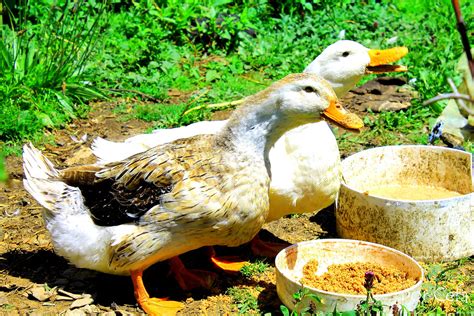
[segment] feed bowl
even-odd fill
[[[364,240],[381,244],[397,249],[419,260],[428,262],[437,261],[454,260],[474,254],[474,213],[471,170],[472,166],[471,153],[442,147],[413,145],[379,147],[363,151],[346,158],[342,163],[343,180],[336,205],[336,228],[339,236],[344,238]]]
[[[394,249],[385,246],[363,241],[344,239],[321,239],[297,243],[282,250],[275,259],[277,292],[280,299],[289,309],[299,311],[310,305],[311,300],[308,296],[299,303],[295,302],[293,295],[302,289],[306,289],[312,294],[316,294],[322,302],[313,302],[318,312],[348,311],[355,310],[360,302],[366,299],[366,295],[356,295],[336,293],[325,291],[304,285],[300,282],[303,276],[303,268],[310,260],[318,260],[318,265],[317,275],[322,274],[327,271],[327,267],[334,264],[338,264],[362,262],[374,263],[384,266],[390,266],[407,273],[409,278],[417,280],[416,284],[404,290],[386,294],[374,295],[375,299],[379,300],[384,304],[384,313],[389,313],[394,304],[402,305],[411,311],[415,309],[419,301],[423,275],[423,270],[417,262],[408,256]]]

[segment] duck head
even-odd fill
[[[297,125],[306,122],[318,120],[322,115],[347,128],[355,129],[359,129],[363,127],[363,123],[361,119],[354,114],[346,111],[338,101],[337,96],[329,82],[317,75],[310,73],[302,73],[298,74],[291,74],[278,81],[263,91],[247,99],[247,104],[273,104],[267,108],[269,113],[276,113],[276,115],[285,118],[280,122],[290,122]],[[246,107],[249,112],[254,107]],[[236,116],[241,117],[241,113]]]
[[[315,73],[329,81],[335,92],[338,97],[342,97],[352,88],[353,88],[363,75],[374,73],[397,72],[402,72],[408,69],[404,66],[388,64],[397,61],[408,53],[407,47],[396,47],[384,50],[370,49],[356,42],[347,40],[340,40],[329,46],[311,63],[304,70],[305,73]]]
[[[359,129],[364,126],[363,121],[356,115],[345,110],[339,101],[337,96],[331,84],[326,80],[314,74],[307,73],[305,74],[293,74],[282,79],[279,83],[284,84],[290,80],[292,84],[284,86],[281,90],[281,110],[289,113],[296,112],[300,115],[307,113],[314,116],[315,112],[335,122],[344,127],[352,129]]]

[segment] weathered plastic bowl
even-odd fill
[[[307,289],[310,293],[315,294],[321,299],[320,303],[314,303],[318,312],[348,311],[355,310],[360,302],[366,299],[366,295],[354,295],[329,292],[303,285],[299,282],[303,276],[303,268],[305,264],[314,259],[318,260],[318,267],[317,274],[322,274],[327,271],[327,267],[333,264],[364,262],[376,263],[385,266],[392,266],[402,271],[407,272],[409,277],[419,280],[415,285],[402,291],[378,295],[374,295],[375,299],[382,301],[384,308],[384,312],[388,314],[394,304],[402,305],[412,312],[419,302],[423,275],[423,270],[417,262],[408,256],[394,249],[385,246],[363,241],[344,239],[321,239],[297,243],[282,250],[275,259],[277,292],[280,299],[289,309],[300,311],[311,303],[307,296],[297,305],[292,295],[302,289]]]
[[[382,147],[366,150],[350,156],[342,162],[343,183],[339,193],[336,209],[336,228],[339,235],[343,238],[371,241],[397,249],[421,261],[427,262],[453,260],[474,254],[474,215],[471,167],[472,169],[471,154],[463,151],[440,147],[416,145]],[[366,192],[371,188],[390,184],[431,185],[458,192],[464,195],[449,198],[432,200],[399,200],[372,196]]]

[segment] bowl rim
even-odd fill
[[[407,204],[413,204],[411,203],[422,204],[436,204],[440,202],[447,202],[455,200],[472,199],[474,195],[474,189],[471,185],[471,192],[469,193],[458,196],[444,198],[425,200],[416,200],[396,199],[371,195],[367,195],[352,186],[348,185],[344,180],[343,167],[344,162],[348,161],[353,160],[366,153],[370,151],[381,151],[386,150],[392,148],[399,150],[401,148],[420,148],[427,149],[433,151],[449,151],[467,155],[470,156],[471,164],[471,171],[472,169],[472,162],[473,156],[470,152],[464,151],[457,149],[437,146],[419,145],[392,145],[388,146],[381,146],[367,149],[353,154],[347,157],[341,161],[341,171],[342,177],[341,186],[359,194],[381,201],[390,201]],[[471,172],[471,182],[473,182],[472,171]]]
[[[289,246],[280,251],[275,258],[275,269],[288,281],[296,284],[301,287],[308,288],[317,292],[320,292],[326,295],[330,295],[338,297],[342,297],[358,299],[362,299],[366,297],[366,294],[347,294],[327,291],[302,284],[300,281],[293,280],[283,273],[281,269],[277,263],[280,257],[285,256],[287,249],[295,248],[299,245],[313,244],[315,243],[336,242],[358,244],[364,244],[370,246],[381,248],[388,251],[405,258],[416,266],[420,273],[420,279],[413,285],[405,289],[400,291],[381,294],[372,294],[376,297],[381,299],[403,294],[407,292],[411,292],[415,290],[420,290],[424,279],[424,271],[422,267],[415,259],[404,253],[396,249],[380,244],[356,239],[334,238],[329,238],[325,239],[318,239],[308,240],[296,243]]]

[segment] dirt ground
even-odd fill
[[[11,178],[7,185],[0,188],[0,313],[41,315],[48,314],[80,315],[98,313],[109,315],[121,314],[128,315],[141,313],[136,303],[130,278],[109,275],[73,267],[65,260],[54,253],[48,233],[44,227],[40,207],[22,187],[23,174],[21,157],[9,157],[6,164]],[[180,315],[226,315],[238,313],[238,308],[226,292],[230,288],[238,286],[247,289],[258,298],[259,310],[278,315],[281,303],[276,293],[275,272],[272,260],[267,260],[270,266],[265,273],[247,278],[239,274],[231,275],[214,270],[218,276],[212,289],[200,289],[187,292],[180,290],[171,276],[166,262],[159,263],[146,270],[144,279],[151,296],[164,297],[185,302],[185,306]],[[57,145],[46,145],[42,150],[59,168],[80,163],[90,163],[94,161],[89,150],[92,140],[98,136],[116,140],[122,140],[132,135],[144,132],[150,124],[139,120],[121,121],[113,112],[117,102],[95,104],[89,118],[79,120],[52,134]],[[335,237],[334,209],[329,208],[316,214],[306,214],[284,218],[266,225],[260,233],[262,239],[281,240],[291,243],[318,238]],[[212,271],[205,250],[196,250],[181,257],[188,267]],[[235,249],[217,248],[219,254],[233,253],[253,261],[248,244]],[[221,119],[229,113],[219,113],[216,117]]]

